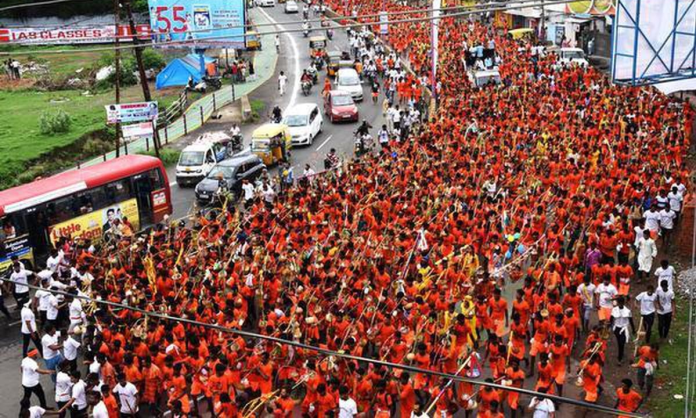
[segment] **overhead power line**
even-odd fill
[[[571,3],[577,0],[557,0],[553,1],[535,1],[532,3],[526,3],[518,5],[494,7],[447,14],[436,17],[431,16],[398,20],[388,22],[389,25],[398,24],[424,22],[449,18],[461,17],[484,13],[519,9],[544,5],[546,6]],[[116,48],[112,46],[104,46],[106,47],[89,48],[81,49],[77,51],[73,49],[69,50],[37,50],[21,51],[1,52],[0,56],[30,55],[45,55],[96,52],[114,51]],[[196,46],[196,44],[203,44],[207,41],[229,39],[231,36],[213,36],[204,38],[206,39],[141,43],[138,47],[178,46],[185,47]],[[300,28],[298,29],[290,29],[259,32],[252,34],[256,36],[271,35],[287,33],[299,33],[305,30]],[[367,22],[341,25],[342,28],[351,28],[362,27],[368,25],[377,25],[384,22],[377,20]],[[123,50],[136,48],[135,45],[122,45],[117,48]],[[244,28],[249,25],[229,26],[227,29],[238,28]],[[346,16],[341,18],[350,19],[362,18],[360,16],[353,17]],[[284,24],[277,22],[268,26],[274,26]],[[249,35],[249,32],[245,32],[240,38]],[[312,30],[324,30],[315,28]],[[378,15],[368,15],[371,16],[380,16]],[[340,17],[334,19],[340,19]]]
[[[230,328],[215,324],[205,323],[187,318],[171,316],[163,313],[149,311],[133,306],[109,301],[96,299],[86,296],[73,294],[59,290],[42,288],[31,284],[26,284],[30,289],[47,291],[54,294],[66,296],[115,308],[130,310],[150,317],[207,328],[217,331],[233,334],[248,338],[263,340],[312,351],[327,356],[332,356],[371,364],[384,367],[403,370],[412,373],[425,374],[450,380],[503,390],[540,398],[547,398],[553,401],[574,405],[580,407],[610,414],[630,417],[643,418],[641,414],[627,412],[604,406],[564,397],[538,392],[532,390],[493,383],[437,371],[424,369],[410,365],[394,363],[353,355],[309,345],[302,343],[262,334]],[[8,278],[0,277],[0,282],[15,283]]]

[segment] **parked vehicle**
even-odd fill
[[[559,61],[562,63],[567,64],[565,63],[577,64],[583,67],[587,67],[589,64],[586,58],[585,54],[583,50],[579,48],[562,48],[558,51]]]

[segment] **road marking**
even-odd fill
[[[169,183],[170,188],[171,187],[177,184],[177,182],[175,181],[173,181]]]
[[[294,63],[295,81],[293,84],[293,89],[290,97],[290,101],[286,109],[292,108],[296,102],[300,87],[299,76],[300,78],[300,71],[299,50],[296,42],[294,38],[290,32],[284,32],[284,35],[286,35],[290,41],[290,44],[293,51],[294,59]],[[266,11],[262,9],[258,9],[263,15],[281,31],[285,31],[286,30],[284,26],[277,23],[277,21],[270,16]]]
[[[332,137],[332,135],[331,135],[325,139],[323,143],[318,146],[320,147],[317,147],[317,151],[319,151]]]

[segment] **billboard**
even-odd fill
[[[105,106],[107,117],[107,123],[111,124],[122,123],[127,123],[147,121],[151,121],[157,119],[158,113],[158,106],[157,102],[144,102],[140,103],[114,104]]]
[[[131,42],[133,38],[127,37],[132,34],[128,25],[120,25],[117,32],[115,25],[103,25],[101,26],[80,26],[57,28],[0,28],[0,44],[39,45],[61,45],[84,44],[112,43],[117,34],[120,38],[120,42]],[[136,29],[140,39],[150,39],[150,27],[147,25],[136,25]]]
[[[80,238],[92,241],[100,238],[113,227],[113,222],[117,219],[122,220],[125,216],[133,227],[134,232],[139,229],[139,214],[137,200],[133,198],[111,206],[53,225],[49,227],[50,241],[55,246],[59,238],[64,237],[68,237],[73,239]]]
[[[144,122],[127,125],[122,126],[122,134],[124,138],[150,137],[154,136],[153,122],[147,121],[149,122]]]
[[[179,0],[149,0],[150,15],[153,40],[163,47],[180,47],[179,41],[202,48],[215,48],[219,47],[244,49],[245,0],[194,0],[183,2]]]
[[[696,66],[696,59],[694,52],[696,45],[696,7],[694,0],[620,0],[616,10],[612,54],[612,78],[614,82],[626,84],[651,84],[693,77]]]

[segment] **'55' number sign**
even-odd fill
[[[185,11],[185,7],[175,5],[171,7],[165,6],[157,6],[155,10],[157,25],[155,29],[157,33],[170,33],[168,32],[181,33],[188,31],[187,17]]]

